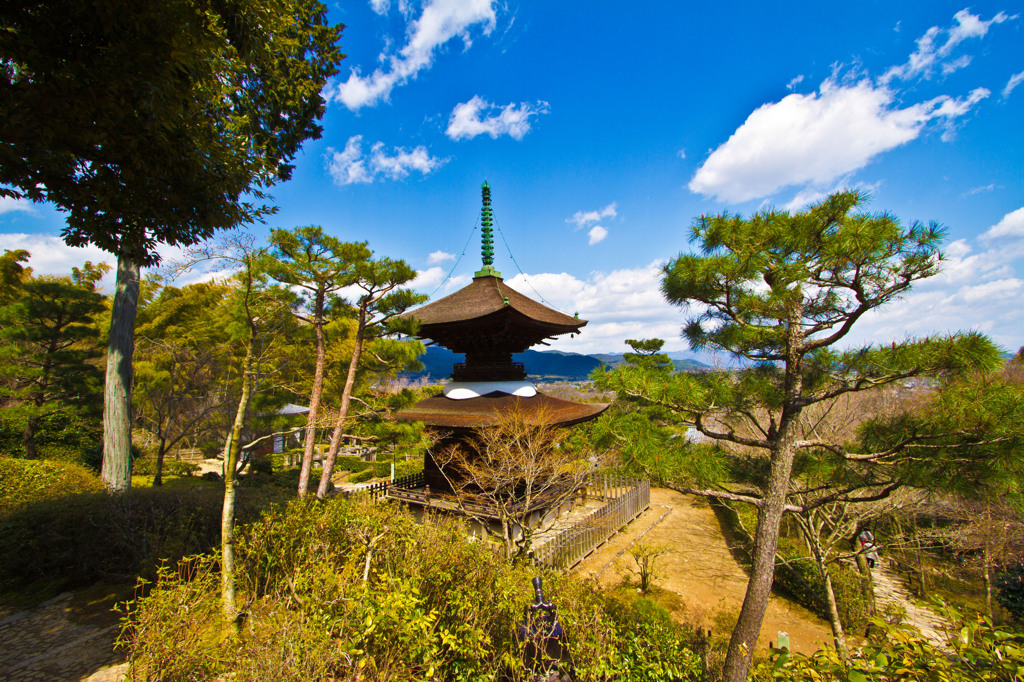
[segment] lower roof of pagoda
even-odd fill
[[[459,400],[448,398],[442,395],[428,398],[395,413],[395,418],[401,421],[410,422],[418,421],[430,426],[446,428],[475,428],[493,426],[499,423],[501,415],[518,409],[528,423],[537,424],[546,423],[555,426],[569,426],[594,419],[608,408],[608,404],[578,403],[539,393],[527,399],[505,393],[495,392],[483,396]]]

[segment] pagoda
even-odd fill
[[[546,395],[528,380],[524,365],[513,361],[513,354],[562,335],[579,333],[588,321],[556,311],[509,288],[493,265],[493,219],[489,184],[482,185],[481,235],[483,268],[475,273],[472,283],[457,292],[404,314],[420,322],[418,337],[465,355],[465,361],[455,365],[451,378],[440,395],[425,399],[395,414],[396,420],[417,421],[445,434],[424,457],[424,481],[431,491],[451,492],[451,484],[435,461],[433,452],[456,444],[472,435],[473,431],[495,425],[504,413],[517,408],[527,421],[536,420],[555,426],[569,426],[596,418],[608,406],[573,402]]]

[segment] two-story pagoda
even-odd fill
[[[420,321],[419,337],[465,355],[465,362],[456,364],[451,379],[440,395],[426,399],[396,414],[396,418],[405,421],[419,421],[445,434],[425,456],[424,478],[431,491],[444,492],[452,490],[449,482],[435,461],[433,452],[455,445],[476,430],[495,424],[500,414],[517,406],[528,421],[532,415],[551,425],[568,426],[594,419],[608,406],[573,402],[542,394],[528,379],[522,363],[513,362],[513,354],[522,352],[539,343],[562,335],[579,333],[587,321],[554,310],[519,293],[507,286],[493,266],[493,222],[489,185],[485,182],[482,187],[481,229],[483,266],[469,285],[450,295],[405,314]]]

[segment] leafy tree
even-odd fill
[[[633,353],[624,353],[624,359],[629,363],[653,370],[673,370],[673,364],[667,355],[660,353],[665,341],[661,339],[625,339],[626,344],[633,348]]]
[[[236,602],[235,541],[236,470],[242,448],[243,431],[248,410],[259,389],[259,382],[266,369],[262,366],[281,337],[281,331],[295,301],[291,292],[284,288],[270,286],[267,270],[272,263],[265,249],[256,248],[251,234],[235,233],[226,236],[217,243],[208,243],[189,249],[185,261],[177,266],[179,271],[185,271],[203,263],[212,263],[219,268],[224,264],[236,272],[234,279],[236,286],[229,292],[227,309],[220,310],[229,320],[227,331],[233,342],[241,345],[244,355],[240,358],[241,382],[237,406],[224,446],[224,493],[221,518],[221,612],[225,621],[233,624],[236,629],[240,626],[239,613]]]
[[[413,306],[426,301],[428,297],[400,287],[415,278],[416,271],[402,260],[394,260],[386,257],[377,259],[368,258],[356,264],[354,285],[361,293],[355,305],[356,323],[354,345],[342,391],[340,407],[317,492],[318,498],[323,499],[326,494],[342,439],[360,363],[365,349],[377,364],[378,372],[391,370],[395,358],[394,347],[386,343],[373,345],[373,341],[382,334],[395,331],[396,317]],[[418,351],[422,354],[422,344],[410,341]],[[408,364],[411,358],[405,357],[402,364]],[[406,324],[405,331],[414,331]]]
[[[296,317],[312,328],[315,340],[315,366],[298,488],[299,498],[306,496],[316,438],[316,431],[322,397],[327,354],[325,327],[331,314],[344,312],[345,304],[337,295],[339,291],[359,281],[359,268],[373,255],[364,242],[345,242],[324,233],[320,226],[309,226],[288,230],[276,229],[271,232],[271,258],[268,262],[268,275],[285,285],[303,289],[307,296],[302,309],[295,310]]]
[[[318,137],[325,103],[320,91],[342,57],[336,45],[342,27],[326,25],[326,7],[317,0],[194,2],[190,0],[110,0],[104,3],[43,0],[20,0],[0,7],[0,147],[0,195],[50,202],[68,215],[63,237],[71,246],[94,244],[118,256],[105,392],[104,481],[114,491],[129,487],[130,397],[133,333],[139,286],[139,266],[156,262],[156,244],[192,244],[214,233],[261,217],[273,209],[248,200],[263,201],[266,187],[291,176],[290,162],[304,140]]]
[[[741,371],[672,375],[653,383],[644,368],[630,365],[598,377],[602,386],[663,406],[709,439],[766,454],[766,472],[753,493],[737,495],[715,490],[698,491],[751,503],[758,508],[750,581],[725,661],[724,678],[731,682],[746,679],[772,585],[780,523],[786,504],[794,461],[799,452],[820,449],[856,459],[838,443],[800,436],[805,408],[846,394],[898,382],[919,375],[953,373],[998,363],[998,352],[988,340],[974,333],[841,350],[836,349],[860,318],[905,293],[914,282],[938,273],[943,232],[936,224],[903,226],[889,214],[854,213],[866,200],[860,192],[840,192],[796,215],[767,209],[746,219],[728,214],[701,217],[694,221],[692,239],[703,253],[680,255],[665,266],[662,290],[671,303],[690,308],[692,316],[683,331],[692,348],[728,352],[748,363]],[[899,450],[918,440],[912,437],[898,445]]]
[[[226,284],[200,283],[180,288],[168,286],[145,308],[146,319],[137,329],[138,346],[135,361],[135,412],[137,423],[154,435],[157,445],[154,485],[161,486],[163,463],[166,453],[184,440],[195,440],[215,426],[215,417],[228,397],[224,369],[227,363],[225,344],[228,335],[223,303],[230,291]]]
[[[72,409],[86,409],[95,403],[99,390],[98,373],[94,362],[99,356],[97,342],[98,332],[92,324],[93,316],[104,308],[103,297],[96,289],[96,283],[108,268],[103,264],[95,266],[87,262],[82,270],[75,268],[72,277],[33,277],[22,283],[15,302],[0,308],[0,352],[8,368],[8,380],[0,397],[7,405],[4,416],[25,421],[22,439],[25,458],[37,458],[36,435],[42,419]]]
[[[0,306],[12,303],[17,297],[22,284],[31,274],[31,269],[24,267],[21,263],[27,261],[30,255],[27,250],[5,250],[3,256],[0,256]]]

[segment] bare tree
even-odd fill
[[[580,459],[577,453],[563,446],[567,431],[555,425],[546,413],[527,414],[518,403],[515,409],[497,415],[494,425],[477,429],[474,434],[442,449],[435,458],[454,492],[453,499],[459,510],[479,523],[487,533],[501,540],[509,558],[514,560],[526,557],[545,520],[547,510],[557,509],[571,500],[585,484],[592,463]]]

